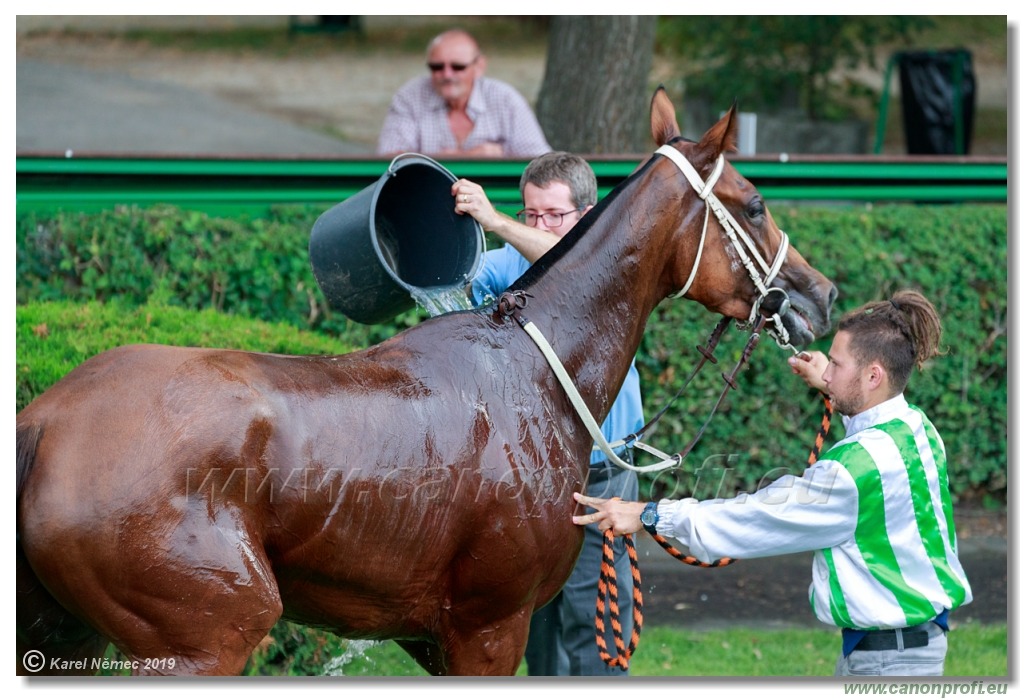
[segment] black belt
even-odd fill
[[[899,648],[898,631],[902,632],[903,648],[915,648],[929,646],[929,632],[923,625],[897,630],[893,629],[869,631],[860,642],[856,645],[855,650],[866,651],[873,651],[894,650]]]
[[[614,476],[621,474],[624,470],[607,459],[593,463],[589,467],[589,476],[587,482],[590,486],[606,481]],[[629,464],[633,464],[633,448],[627,448],[616,454],[621,460]]]

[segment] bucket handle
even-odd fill
[[[435,165],[438,169],[452,177],[453,181],[456,179],[455,176],[437,161],[427,156],[417,153],[407,152],[395,156],[390,163],[387,169],[387,174],[393,177],[397,169],[396,165],[402,160],[409,159],[416,159],[426,161]]]
[[[425,155],[411,152],[407,152],[398,155],[393,158],[388,167],[386,174],[389,178],[395,176],[397,171],[397,165],[401,160],[415,159],[431,163],[437,167],[440,171],[445,173],[451,177],[453,181],[457,180],[454,174],[437,161]],[[467,280],[473,280],[482,268],[483,264],[483,255],[487,250],[486,237],[482,229],[479,224],[475,224],[476,234],[481,255],[479,256],[473,269],[468,275]]]

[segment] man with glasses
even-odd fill
[[[412,152],[442,157],[533,157],[551,150],[527,101],[509,84],[484,76],[487,61],[474,38],[463,30],[453,29],[438,35],[428,44],[427,63],[429,75],[416,78],[406,83],[394,96],[384,121],[378,143],[378,154],[385,155]]]
[[[497,297],[579,222],[597,202],[597,179],[590,165],[580,156],[563,152],[550,152],[531,161],[521,177],[520,190],[524,206],[515,220],[496,211],[480,185],[461,178],[452,187],[456,213],[472,215],[485,230],[493,232],[507,243],[504,247],[486,252],[481,271],[472,282],[471,294],[477,305]],[[559,595],[532,616],[526,658],[529,675],[558,676],[625,675],[620,667],[608,667],[599,657],[596,641],[595,612],[603,542],[602,533],[595,527],[586,527],[583,548],[575,568]],[[602,427],[603,436],[612,444],[640,429],[644,423],[637,370],[633,363]],[[611,465],[600,450],[592,451],[586,493],[597,498],[636,499],[639,490],[636,474]],[[623,539],[617,538],[613,549],[616,571],[619,581],[630,581],[632,577]],[[621,586],[618,592],[620,611],[633,609],[633,586]],[[624,639],[630,638],[632,623],[631,614],[621,616]],[[615,649],[611,622],[606,619],[606,649]],[[622,450],[620,457],[632,464],[632,451]]]

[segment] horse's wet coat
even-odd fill
[[[18,415],[18,658],[30,648],[66,658],[91,658],[112,640],[129,659],[174,659],[174,666],[151,672],[236,674],[253,649],[280,617],[330,629],[345,638],[395,639],[433,674],[514,674],[525,647],[530,614],[560,590],[578,555],[583,531],[571,523],[572,492],[582,487],[592,442],[538,350],[516,322],[491,307],[439,316],[366,350],[335,357],[302,357],[148,345],[117,348],[87,360]],[[532,295],[525,314],[547,335],[595,417],[602,420],[619,390],[652,308],[688,278],[704,208],[671,162],[656,156],[622,184],[513,286]],[[794,303],[785,323],[798,344],[826,331],[834,287],[792,248],[777,280]],[[714,228],[688,297],[715,312],[745,319],[755,292],[748,276],[733,272],[731,254]],[[781,237],[754,188],[729,166],[715,192],[771,259]],[[736,141],[732,110],[699,142],[677,144],[700,173]],[[659,146],[679,136],[673,109],[661,90],[652,103],[652,132]]]

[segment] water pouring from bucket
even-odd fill
[[[451,205],[451,187],[457,178],[437,162],[420,154],[403,154],[395,158],[378,181],[328,210],[317,219],[311,233],[309,252],[314,276],[330,306],[358,323],[373,324],[386,321],[419,303],[432,317],[449,311],[473,308],[465,290],[480,269],[485,246],[483,229],[473,218],[456,215]]]
[[[451,311],[472,309],[473,305],[464,287],[457,286],[444,287],[414,288],[410,289],[410,294],[418,305],[425,309],[430,316],[437,316]]]

